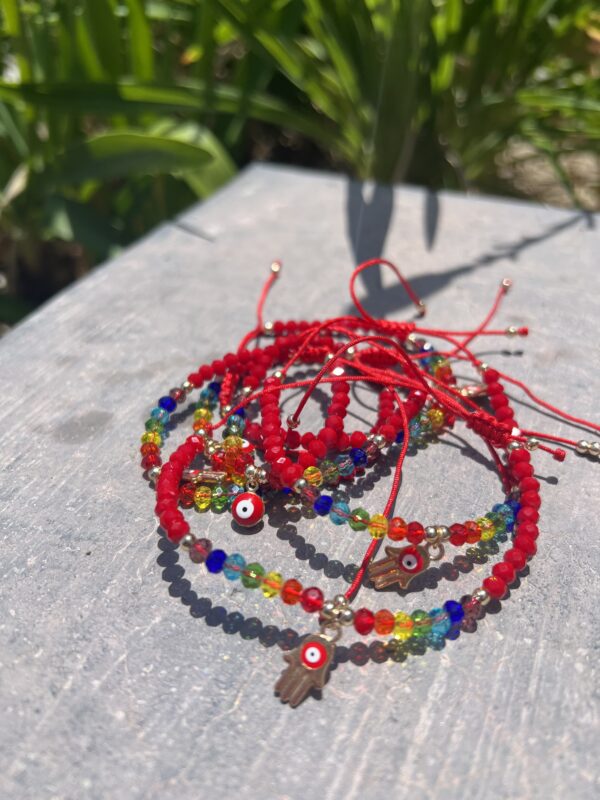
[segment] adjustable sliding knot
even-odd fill
[[[467,416],[466,421],[466,426],[495,446],[500,447],[506,447],[510,439],[512,431],[512,424],[496,420],[493,416],[482,411],[476,411]]]

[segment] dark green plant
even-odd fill
[[[600,137],[599,67],[590,48],[600,22],[592,2],[569,0],[139,0],[0,0],[2,79],[0,83],[0,239],[3,267],[13,288],[30,273],[43,284],[41,252],[66,250],[80,271],[222,185],[252,153],[254,137],[284,131],[318,148],[323,158],[358,177],[390,182],[408,179],[433,186],[499,188],[497,160],[511,142],[522,141],[547,160],[576,203],[577,198],[561,159],[566,153],[596,151]]]

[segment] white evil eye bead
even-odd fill
[[[317,669],[323,667],[327,660],[327,649],[321,642],[315,641],[309,641],[302,648],[300,658],[302,663],[306,668],[313,669]]]
[[[423,565],[423,560],[421,555],[415,547],[409,547],[404,549],[399,559],[399,565],[402,570],[409,573],[414,573],[419,571]]]
[[[244,439],[242,439],[242,452],[250,454],[254,452],[255,451],[255,447],[248,440]]]
[[[233,519],[240,525],[244,527],[252,527],[258,524],[264,515],[264,504],[262,498],[252,492],[243,492],[236,497],[231,508]]]

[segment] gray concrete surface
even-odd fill
[[[515,280],[498,325],[529,325],[529,340],[490,340],[481,347],[490,362],[528,380],[535,391],[581,415],[598,418],[598,289],[599,219],[520,203],[407,189],[381,190],[363,202],[360,188],[341,177],[254,165],[216,197],[163,227],[40,310],[0,342],[2,480],[0,484],[0,797],[21,800],[276,798],[329,800],[362,798],[494,800],[498,798],[598,798],[598,664],[598,465],[572,455],[562,466],[543,454],[536,461],[545,500],[538,558],[499,614],[488,614],[475,634],[401,663],[338,664],[320,700],[309,699],[295,711],[277,702],[272,686],[284,663],[268,625],[305,631],[295,612],[213,577],[159,546],[152,497],[137,465],[140,430],[154,399],[200,364],[233,347],[253,321],[255,300],[272,258],[284,259],[284,271],[269,300],[268,317],[328,317],[349,308],[345,284],[355,259],[382,253],[399,264],[428,304],[430,325],[462,326],[482,318],[502,277]],[[361,540],[319,521],[298,520],[286,528],[273,519],[259,534],[239,537],[224,516],[194,520],[213,539],[333,593],[347,585],[338,572],[359,557]],[[496,479],[467,451],[440,444],[409,460],[398,510],[404,515],[438,521],[481,514],[500,498]],[[371,604],[429,608],[475,587],[489,567],[477,564],[470,574],[433,573],[425,588],[402,599],[366,595]],[[402,294],[372,275],[369,279],[367,306],[398,320],[410,313]],[[522,405],[520,423],[568,434],[568,428]],[[390,479],[381,474],[365,500],[372,509],[384,496]]]

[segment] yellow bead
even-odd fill
[[[198,408],[194,411],[194,418],[198,420],[202,420],[210,422],[212,419],[213,415],[211,410],[207,408],[202,407]]]
[[[321,471],[315,466],[310,466],[304,470],[303,476],[306,481],[311,485],[316,487],[320,487],[323,483],[323,477]]]
[[[388,529],[388,520],[383,514],[373,514],[367,527],[373,539],[381,539],[386,536]]]
[[[246,485],[246,479],[245,475],[239,473],[231,472],[227,474],[229,479],[230,480],[237,485],[242,486]]]
[[[427,412],[427,416],[431,424],[432,430],[438,430],[443,427],[445,420],[445,416],[443,410],[438,408],[430,408]]]
[[[262,592],[266,598],[272,598],[278,595],[281,591],[283,583],[283,579],[281,574],[276,572],[268,572],[262,579]]]
[[[158,446],[162,446],[162,438],[158,432],[152,431],[148,431],[142,435],[141,440],[142,443],[152,443]]]
[[[494,537],[495,533],[495,527],[493,521],[485,517],[479,517],[476,521],[479,526],[481,530],[481,540],[486,541],[490,540]]]
[[[393,636],[400,641],[405,641],[411,637],[413,628],[413,621],[410,616],[402,612],[397,612],[395,615],[395,622],[393,632]]]
[[[232,435],[225,438],[223,443],[226,451],[241,451],[243,445],[243,441],[241,437]]]
[[[196,490],[194,494],[194,501],[196,508],[200,511],[205,511],[210,507],[212,494],[210,486],[201,485]]]

